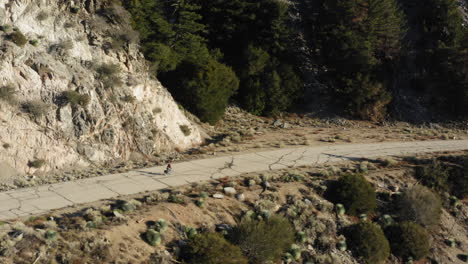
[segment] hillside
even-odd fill
[[[0,0],[0,264],[369,264],[462,264],[468,262],[468,9],[467,0]]]
[[[400,158],[380,159],[307,166],[242,174],[240,177],[226,177],[176,188],[167,188],[161,191],[122,197],[118,200],[104,201],[64,209],[33,217],[2,222],[0,226],[0,261],[5,264],[42,263],[135,263],[159,264],[180,263],[194,264],[207,263],[223,264],[227,263],[240,264],[245,258],[235,254],[238,245],[253,263],[280,263],[286,264],[313,263],[411,263],[410,256],[415,263],[467,263],[466,193],[467,189],[466,175],[462,177],[467,168],[466,152],[448,154],[422,155]],[[423,236],[401,242],[410,250],[408,254],[394,246],[395,239],[390,232],[394,226],[410,218],[424,227]],[[366,197],[354,195],[350,201],[337,199],[337,182],[350,175],[364,179],[372,195]],[[384,230],[386,238],[391,242],[391,256],[389,246],[378,247],[380,240],[364,236],[351,237],[347,231],[360,224],[373,223],[378,230]],[[248,243],[236,242],[232,237],[240,224],[266,222],[268,230],[261,234],[252,228],[253,237],[243,233],[243,237],[250,239]],[[288,220],[290,227],[283,223],[279,229],[271,220],[276,214]],[[216,240],[203,240],[203,235],[218,233],[220,238]],[[383,252],[384,258],[374,262],[365,257],[381,254],[375,252]],[[198,241],[205,241],[206,245],[201,244],[198,252],[188,250]],[[432,176],[444,174],[451,176],[434,182]],[[356,243],[364,243],[370,250],[356,248]],[[259,260],[252,259],[257,253],[266,258]],[[361,187],[353,186],[353,190],[363,194]],[[405,211],[401,206],[403,200],[409,209]],[[222,235],[236,246],[226,242]],[[432,191],[422,186],[432,186]],[[275,255],[271,262],[265,260]],[[356,213],[354,206],[361,209]]]
[[[10,182],[16,174],[30,174],[65,168],[104,164],[119,160],[151,158],[156,154],[183,150],[199,144],[203,141],[199,128],[187,118],[165,88],[155,78],[151,77],[149,67],[139,49],[138,34],[131,29],[128,15],[121,7],[104,5],[104,1],[46,1],[26,0],[16,1],[0,0],[0,128],[0,180],[4,183]]]

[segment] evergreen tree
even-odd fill
[[[155,73],[160,72],[164,72],[174,70],[176,66],[180,63],[181,56],[174,51],[171,47],[176,33],[173,28],[173,26],[167,19],[165,15],[166,7],[163,2],[152,0],[124,0],[123,4],[132,15],[132,23],[134,28],[140,32],[142,49],[147,59],[152,62]]]
[[[468,118],[468,78],[468,31],[463,25],[463,18],[461,13],[455,0],[429,0],[427,1],[417,0],[417,14],[414,19],[413,23],[413,27],[422,29],[418,32],[417,42],[409,47],[417,53],[416,63],[418,71],[417,77],[413,82],[420,91],[432,95],[432,105],[438,113],[443,113],[448,112],[456,117]]]
[[[312,12],[318,12],[317,16],[313,16],[306,21],[308,39],[314,49],[318,51],[317,56],[318,63],[324,65],[325,69],[321,74],[321,79],[329,85],[332,95],[348,112],[361,118],[378,120],[384,117],[386,105],[391,101],[387,86],[391,80],[392,74],[389,67],[399,54],[401,43],[401,38],[404,32],[403,19],[395,0],[320,0],[309,7]]]
[[[183,63],[174,71],[168,73],[165,77],[167,78],[166,82],[172,89],[174,97],[203,121],[213,124],[217,122],[222,116],[230,98],[238,88],[239,82],[234,72],[229,67],[214,60],[210,60],[205,64],[192,63],[187,61]]]
[[[209,45],[220,48],[225,55],[225,61],[234,68],[240,80],[240,88],[236,98],[243,107],[252,113],[268,115],[289,109],[301,96],[303,84],[301,74],[298,69],[299,62],[293,52],[292,37],[293,33],[288,24],[289,5],[286,1],[268,0],[218,0],[210,1],[198,0],[202,8],[203,21],[207,26]]]
[[[162,82],[186,108],[198,115],[201,120],[214,123],[222,116],[230,98],[238,88],[238,80],[231,68],[218,62],[222,55],[219,50],[210,51],[207,45],[207,41],[203,35],[206,29],[205,25],[201,23],[200,6],[189,0],[170,0],[166,1],[150,0],[124,0],[124,5],[132,14],[134,27],[141,33],[143,51],[147,59],[152,62],[154,71]]]

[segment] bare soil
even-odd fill
[[[335,249],[335,244],[339,236],[340,228],[360,221],[355,217],[335,215],[332,204],[323,197],[320,187],[337,178],[340,173],[360,171],[362,166],[358,161],[324,166],[304,167],[293,170],[280,170],[247,174],[237,178],[227,178],[162,192],[154,192],[120,198],[127,201],[135,200],[143,202],[136,210],[124,213],[119,217],[113,216],[110,206],[114,205],[116,201],[103,201],[72,208],[63,209],[44,216],[8,222],[0,226],[1,263],[174,263],[180,241],[187,238],[182,227],[195,227],[201,232],[208,230],[213,231],[217,224],[235,225],[242,214],[249,210],[272,206],[271,210],[287,215],[292,202],[311,201],[310,210],[327,229],[322,235],[317,233],[317,239],[327,241],[331,251],[321,251],[313,247],[304,246],[307,251],[318,256],[330,255],[333,260],[342,263],[358,263],[349,251],[342,252]],[[461,200],[458,214],[454,215],[449,207],[445,207],[440,225],[436,229],[431,230],[432,248],[428,258],[417,263],[430,263],[430,259],[439,263],[465,263],[456,256],[468,252],[468,226],[466,219],[468,208],[468,200]],[[390,194],[418,183],[413,176],[413,163],[397,158],[395,163],[387,164],[377,161],[369,162],[366,177],[375,187],[377,192]],[[149,224],[163,218],[170,226],[163,234],[163,245],[154,247],[149,245],[143,238]],[[211,197],[214,193],[222,193],[223,186],[234,186],[238,193],[244,193],[245,201],[240,201],[226,194],[222,200]],[[248,188],[246,179],[258,180],[265,176],[271,184],[266,192],[262,192],[262,187],[257,184]],[[289,173],[304,175],[304,180],[295,182],[284,182],[281,177]],[[90,212],[108,216],[97,225],[90,225],[89,216]],[[200,192],[207,192],[210,196],[203,207],[195,205]],[[11,230],[20,230],[25,234],[19,242],[12,241]],[[43,238],[45,230],[56,230],[58,239],[52,240]],[[177,194],[182,198],[181,203],[167,202],[168,193]],[[403,263],[399,259],[392,257],[386,263]],[[456,243],[454,247],[450,247],[445,241],[452,238]],[[151,255],[163,257],[164,261],[151,259]],[[430,158],[432,155],[422,155],[418,158]],[[377,221],[376,215],[368,217],[373,221]],[[381,201],[380,207],[386,208],[385,202]],[[468,154],[464,152],[451,154]]]

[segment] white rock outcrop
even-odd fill
[[[43,171],[65,168],[69,166],[85,166],[100,164],[116,159],[126,159],[134,152],[148,156],[176,149],[181,150],[200,144],[203,140],[201,132],[196,124],[187,119],[169,93],[156,79],[150,77],[150,70],[138,48],[137,34],[131,29],[128,13],[120,6],[110,6],[99,0],[0,0],[0,84],[0,88],[9,86],[14,88],[16,100],[7,100],[0,98],[0,181],[5,181],[17,174],[33,173],[37,169],[27,163],[36,160],[45,160],[44,165],[38,170]],[[74,104],[63,98],[64,91],[73,91],[89,99],[89,103]],[[39,102],[45,103],[45,114],[33,116],[23,109],[26,105]],[[14,33],[24,35],[29,43],[23,45],[16,43],[12,37]],[[106,71],[104,65],[113,69]]]

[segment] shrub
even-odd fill
[[[108,42],[107,42],[104,44],[104,48],[107,50],[111,50],[118,51],[124,48],[125,44],[126,44],[122,39],[118,38],[113,38],[112,41]]]
[[[386,231],[386,234],[390,242],[391,249],[393,254],[400,257],[407,258],[411,257],[416,260],[418,260],[428,255],[430,250],[429,235],[427,231],[421,226],[415,223],[407,221],[399,224],[388,227]]]
[[[181,204],[185,205],[186,204],[186,200],[185,200],[183,195],[181,194],[175,193],[171,193],[168,198],[168,202],[173,203]]]
[[[294,172],[289,172],[284,174],[280,177],[280,181],[285,182],[298,182],[304,180],[304,176]]]
[[[158,232],[152,229],[148,229],[145,235],[146,242],[152,246],[155,246],[160,244],[162,239],[161,238],[161,234]]]
[[[90,96],[88,95],[82,95],[75,91],[70,90],[68,91],[64,91],[62,95],[65,100],[72,105],[78,105],[83,106],[83,107],[88,105],[90,101]]]
[[[231,68],[214,60],[211,60],[206,63],[185,63],[178,67],[175,71],[161,76],[162,81],[173,93],[176,99],[182,103],[184,107],[198,116],[202,121],[214,124],[222,117],[227,106],[230,98],[235,92],[239,85],[239,81]]]
[[[421,166],[416,168],[415,173],[415,177],[420,180],[422,184],[430,188],[435,190],[444,192],[449,190],[448,181],[449,176],[449,172],[442,162],[435,160],[429,165]]]
[[[348,227],[345,231],[346,240],[348,244],[350,249],[357,258],[358,256],[360,263],[373,264],[382,263],[389,257],[390,253],[390,248],[389,243],[380,227],[373,223],[366,221]]]
[[[101,8],[98,12],[102,17],[106,18],[108,22],[113,23],[121,24],[128,20],[128,14],[126,10],[120,5],[116,4],[111,4],[111,5]]]
[[[29,43],[34,46],[36,47],[38,45],[39,41],[36,39],[34,40],[30,40]]]
[[[119,65],[115,64],[102,64],[97,67],[96,71],[98,80],[101,80],[106,88],[111,88],[121,86],[123,83],[121,79],[119,77],[120,69]]]
[[[10,32],[11,30],[11,25],[6,24],[1,26],[0,27],[0,31],[6,32]]]
[[[264,263],[270,261],[274,262],[279,260],[283,253],[290,248],[291,245],[294,241],[294,230],[288,220],[280,216],[272,216],[264,220],[251,220],[246,218],[236,227],[230,232],[230,240],[235,244],[239,246],[251,263]]]
[[[423,186],[417,185],[410,188],[406,189],[398,200],[398,207],[400,218],[405,221],[413,221],[417,223],[427,227],[437,225],[440,220],[441,210],[442,206],[441,201],[437,194],[436,194],[429,189]]]
[[[41,11],[36,17],[37,20],[40,21],[46,20],[48,17],[48,16],[47,12],[43,11]]]
[[[36,168],[40,168],[44,165],[46,161],[42,159],[35,159],[37,160],[29,161],[28,163],[28,167]]]
[[[119,65],[115,64],[101,64],[97,69],[96,71],[98,75],[98,77],[103,78],[110,75],[115,75],[119,73],[120,72],[120,68]]]
[[[48,230],[47,232],[46,230],[45,237],[48,240],[53,240],[57,238],[57,232],[52,230]]]
[[[136,101],[136,97],[131,95],[126,95],[121,98],[121,99],[123,102],[130,103],[134,103]]]
[[[377,206],[376,201],[376,194],[373,187],[371,185],[362,175],[358,174],[348,174],[341,177],[336,184],[327,190],[327,197],[335,203],[340,203],[344,205],[347,212],[351,215],[358,216],[359,214],[372,212]]]
[[[28,41],[24,34],[19,31],[13,31],[8,37],[9,40],[16,44],[16,45],[21,47],[25,45]]]
[[[441,193],[448,192],[462,199],[468,194],[468,156],[450,156],[448,157],[440,157],[444,160],[433,160],[430,165],[421,166],[416,168],[415,173],[415,177],[424,185]],[[447,161],[449,163],[444,163],[443,161]]]
[[[16,94],[15,88],[11,85],[8,85],[0,87],[0,100],[4,101],[12,105],[16,103],[16,99],[15,92]]]
[[[179,125],[180,129],[185,136],[189,136],[191,133],[191,132],[190,128],[186,125],[180,125],[180,127]]]
[[[127,28],[129,29],[125,29],[123,34],[121,34],[118,36],[121,40],[126,42],[129,43],[138,43],[140,38],[139,33],[131,28]]]
[[[63,52],[69,51],[69,50],[73,49],[74,45],[73,41],[71,40],[65,40],[63,41],[58,44],[57,45],[58,50],[62,51]]]
[[[458,166],[454,166],[450,172],[450,176],[449,177],[451,189],[451,193],[461,199],[464,199],[468,194],[468,155],[456,157],[454,161]]]
[[[182,258],[188,262],[186,263],[203,264],[247,264],[248,262],[247,258],[243,256],[240,248],[226,241],[223,236],[217,233],[205,233],[203,234],[198,234],[188,241],[187,245],[182,252]]]
[[[29,101],[22,104],[22,110],[27,113],[31,115],[35,118],[37,118],[41,117],[46,114],[49,107],[48,105],[43,102],[39,100],[35,100],[33,101]]]
[[[64,28],[68,29],[69,28],[73,28],[75,25],[75,23],[71,22],[65,22],[63,26],[64,26]]]
[[[158,114],[162,112],[162,109],[160,107],[156,107],[152,110],[153,114]]]
[[[80,8],[76,6],[72,6],[71,8],[70,6],[70,12],[74,14],[77,14],[79,12]]]

